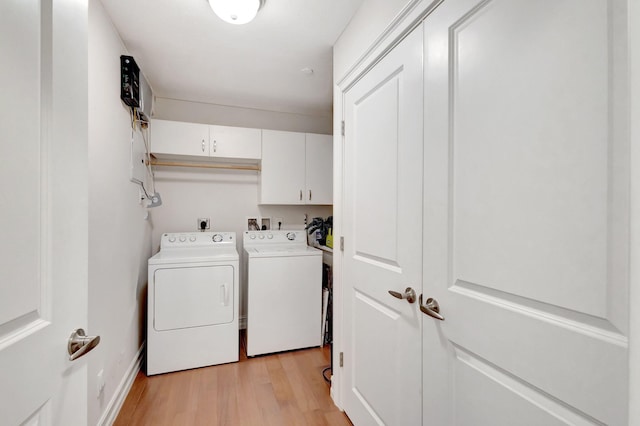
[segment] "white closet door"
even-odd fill
[[[627,101],[626,2],[617,0],[560,0],[549,2],[530,0],[447,0],[424,22],[425,42],[424,296],[437,299],[444,322],[424,315],[423,424],[447,425],[627,425],[628,267],[628,189],[629,185]]]
[[[388,290],[403,293],[408,286],[419,291],[422,280],[422,108],[422,29],[418,28],[345,93],[344,234],[344,370],[345,384],[344,409],[354,424],[417,425],[421,420],[421,317],[416,303],[394,298]]]

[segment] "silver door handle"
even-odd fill
[[[419,297],[419,303],[420,311],[427,315],[428,315],[439,320],[444,321],[445,318],[439,313],[440,309],[437,300],[432,298],[428,298],[425,306],[422,301],[423,299],[422,293]]]
[[[68,346],[69,360],[74,361],[89,352],[99,344],[100,340],[100,336],[86,336],[85,332],[81,327],[72,332],[68,340]]]
[[[402,293],[390,290],[387,292],[391,295],[399,299],[406,299],[408,303],[414,303],[416,299],[416,294],[414,290],[410,287],[409,287],[407,288],[406,288],[404,293]]]

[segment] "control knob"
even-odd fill
[[[183,235],[179,237],[179,241],[181,242],[185,242],[186,240],[186,236]]]
[[[194,242],[196,241],[196,237],[194,236],[190,236],[189,239],[189,241]]]
[[[212,238],[213,242],[221,242],[223,239],[222,235],[218,234],[214,234]]]
[[[287,239],[291,241],[295,240],[296,238],[296,234],[294,232],[290,232],[286,234]]]
[[[170,236],[168,239],[168,241],[173,243],[173,242],[177,241],[176,240],[175,236]]]

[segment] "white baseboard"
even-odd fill
[[[137,375],[141,368],[141,364],[144,351],[145,343],[143,343],[137,352],[133,360],[129,366],[123,378],[118,386],[98,423],[99,426],[109,426],[113,425],[132,386]]]

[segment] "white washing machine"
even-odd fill
[[[322,251],[307,246],[306,231],[245,231],[243,239],[247,279],[247,356],[251,356],[321,345],[322,255]]]
[[[148,277],[147,374],[150,375],[238,361],[239,353],[238,301],[239,297],[239,258],[236,246],[236,235],[232,232],[196,232],[192,233],[168,233],[162,235],[160,251],[148,260]]]

